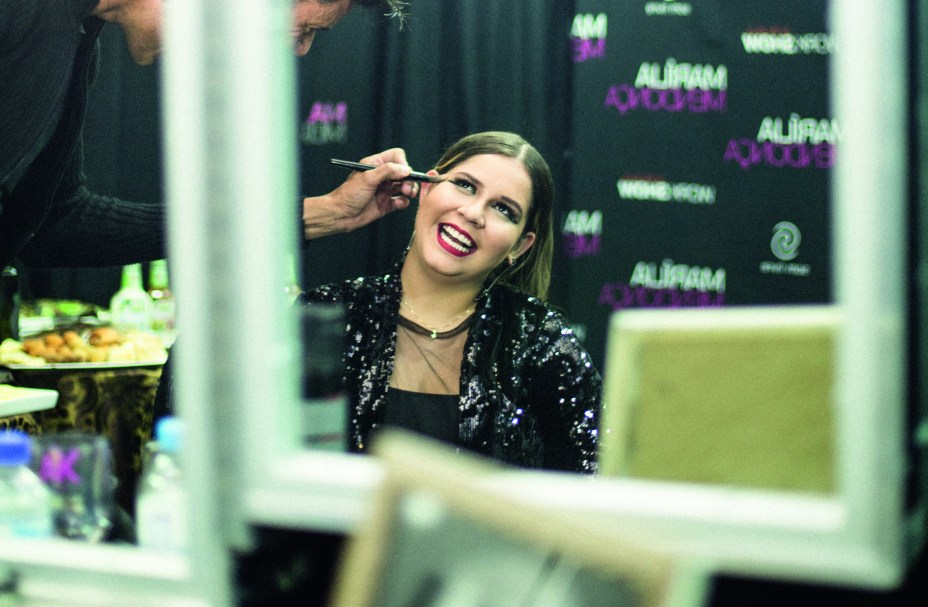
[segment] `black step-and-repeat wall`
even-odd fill
[[[415,169],[428,169],[448,144],[470,132],[495,129],[519,131],[537,146],[552,166],[557,186],[558,243],[551,300],[567,312],[598,364],[602,365],[609,313],[626,308],[824,302],[830,300],[829,179],[842,129],[829,117],[828,64],[836,43],[828,33],[825,0],[695,0],[690,2],[631,0],[415,0],[405,29],[365,9],[355,9],[331,31],[320,32],[308,56],[297,61],[297,113],[292,120],[299,150],[302,194],[324,194],[339,184],[346,173],[327,164],[331,156],[355,160],[379,150],[402,145]],[[85,135],[89,184],[101,193],[141,200],[161,198],[158,66],[140,67],[130,63],[119,28],[106,26],[99,79],[92,95]],[[385,270],[408,243],[414,214],[410,209],[354,233],[314,241],[303,254],[302,283],[307,286]],[[82,298],[105,305],[118,284],[118,269],[32,272],[36,295]]]
[[[570,33],[574,71],[570,196],[562,220],[562,253],[569,261],[567,307],[597,361],[602,361],[608,317],[613,311],[634,308],[704,307],[780,303],[817,303],[831,300],[829,188],[842,128],[830,116],[827,67],[836,43],[827,30],[825,1],[637,1],[579,0]]]

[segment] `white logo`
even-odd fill
[[[584,40],[597,39],[604,39],[607,37],[608,23],[608,17],[606,13],[600,13],[596,15],[590,13],[586,14],[576,14],[573,21],[570,34],[572,37]]]
[[[646,2],[644,6],[645,15],[654,16],[670,15],[675,16],[689,16],[692,12],[692,5],[687,2],[675,2],[675,0],[663,0],[663,2],[655,1]]]
[[[771,250],[774,256],[783,261],[789,261],[795,259],[798,255],[798,250],[801,240],[801,234],[799,228],[793,223],[787,221],[783,221],[776,224],[773,229],[773,236],[770,244]]]

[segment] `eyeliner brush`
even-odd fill
[[[329,162],[334,165],[353,170],[361,171],[365,171],[377,168],[375,165],[366,164],[332,158]],[[419,172],[414,171],[401,180],[406,181],[410,181],[436,183],[443,180],[441,176],[434,176]]]

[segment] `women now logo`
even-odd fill
[[[741,35],[741,40],[745,54],[779,55],[831,55],[835,48],[835,41],[833,35],[819,32],[813,33],[795,34],[784,28],[773,28],[744,31]]]

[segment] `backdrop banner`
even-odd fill
[[[773,3],[708,0],[678,1],[633,1],[579,0],[569,34],[574,75],[569,206],[561,218],[561,253],[569,260],[567,308],[598,365],[602,364],[608,318],[613,311],[629,308],[703,307],[782,303],[823,303],[831,300],[829,189],[842,128],[830,116],[827,64],[836,44],[826,27],[826,1],[791,0]]]
[[[357,160],[388,147],[403,146],[414,169],[428,170],[446,146],[465,134],[485,130],[516,130],[534,144],[550,163],[556,181],[556,252],[550,300],[565,311],[601,369],[609,314],[631,308],[830,302],[829,180],[842,130],[830,116],[827,64],[836,44],[826,25],[826,0],[785,0],[776,3],[734,0],[653,1],[637,0],[485,0],[416,0],[405,28],[364,8],[351,11],[333,32],[320,32],[308,56],[297,61],[297,112],[292,122],[300,158],[300,189],[292,199],[267,203],[293,206],[296,230],[301,196],[327,193],[345,179],[345,170],[328,165],[331,157]],[[120,28],[106,27],[101,43],[101,62],[84,133],[88,187],[103,194],[145,201],[161,199],[160,66],[139,67],[127,56]],[[387,270],[409,242],[415,207],[355,232],[312,242],[305,251],[294,252],[303,288]],[[24,271],[27,295],[85,299],[105,306],[118,286],[120,268]]]

